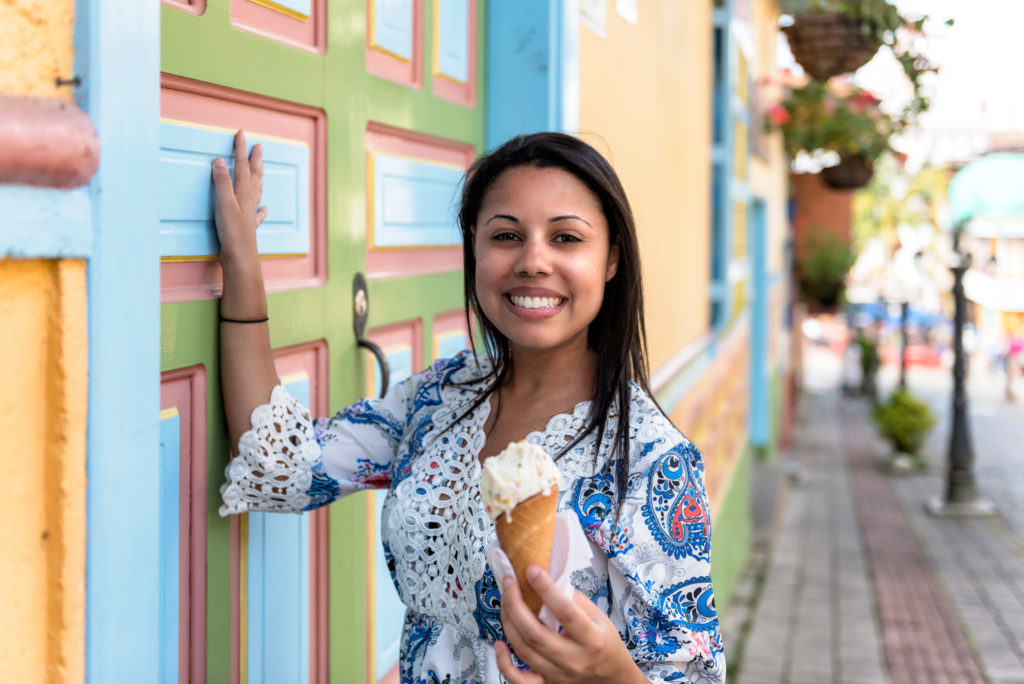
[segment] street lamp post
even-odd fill
[[[967,410],[967,396],[965,382],[965,358],[963,346],[963,328],[966,317],[966,300],[962,278],[971,265],[971,256],[960,251],[960,235],[962,224],[955,228],[953,244],[956,263],[950,267],[954,277],[954,364],[953,369],[954,389],[952,407],[952,425],[948,456],[948,465],[945,491],[944,496],[932,498],[926,505],[927,510],[934,515],[966,517],[985,516],[994,514],[994,505],[978,493],[973,472],[974,455],[970,437]]]
[[[908,316],[909,302],[904,298],[900,303],[900,364],[899,387],[905,390],[907,387],[907,358],[908,336]]]

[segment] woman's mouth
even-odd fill
[[[508,295],[511,302],[516,306],[529,309],[544,309],[555,308],[561,304],[564,300],[563,298],[553,297],[537,297]]]
[[[505,299],[515,313],[523,316],[530,317],[546,316],[552,314],[562,307],[566,300],[565,298],[557,297],[541,297],[512,295],[506,294]]]

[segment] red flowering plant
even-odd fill
[[[768,125],[782,132],[787,152],[793,157],[800,151],[812,153],[822,150],[836,152],[841,158],[860,157],[869,162],[875,160],[890,149],[888,140],[898,127],[897,122],[879,108],[880,101],[868,91],[852,86],[830,88],[818,81],[812,81],[800,87],[792,89],[787,98],[767,111]]]

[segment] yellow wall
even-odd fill
[[[5,385],[0,404],[0,455],[5,481],[4,496],[0,497],[0,536],[5,547],[0,559],[0,665],[5,682],[76,682],[84,679],[85,443],[86,399],[86,318],[85,263],[81,260],[4,260],[0,261],[0,330],[5,331],[0,349],[0,373]]]
[[[580,135],[608,157],[623,182],[636,217],[644,269],[648,336],[654,372],[690,341],[706,330],[709,316],[711,87],[712,89],[711,0],[639,0],[638,25],[630,25],[616,13],[613,1],[608,4],[607,38],[603,39],[584,26],[580,30],[580,90],[579,121]]]
[[[0,558],[0,677],[6,682],[80,682],[84,680],[85,559],[85,454],[87,387],[86,273],[83,259],[0,259],[0,373],[5,385],[0,397],[0,465],[7,485],[0,501],[0,538],[5,546]],[[57,77],[73,77],[73,0],[1,0],[0,5],[0,94],[72,100],[72,88],[56,86]]]
[[[72,39],[74,12],[74,0],[1,0],[0,5],[0,93],[27,96],[56,97],[71,101],[73,93],[71,87],[55,85],[58,77],[68,79],[73,75],[73,56]]]

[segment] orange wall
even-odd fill
[[[28,96],[55,97],[71,101],[73,93],[71,87],[56,86],[57,77],[71,79],[73,67],[72,37],[74,14],[74,0],[4,0],[0,5],[0,93]]]
[[[5,682],[75,682],[84,679],[84,623],[86,352],[86,321],[85,262],[81,260],[24,260],[0,259],[0,328],[7,332],[0,347],[0,375],[6,383],[0,404],[0,460],[6,484],[4,496],[0,497],[0,537],[5,545],[0,560],[0,668]]]
[[[710,166],[712,54],[711,4],[710,0],[640,0],[637,25],[630,25],[608,3],[607,38],[601,38],[584,25],[580,29],[580,87],[579,120],[580,135],[608,157],[623,182],[637,221],[644,267],[646,306],[652,372],[708,327],[710,250]]]

